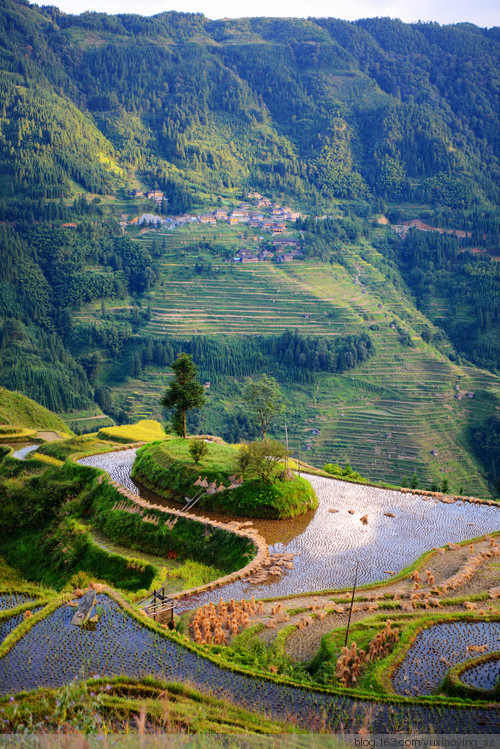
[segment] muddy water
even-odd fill
[[[398,572],[432,547],[471,538],[500,529],[500,507],[457,502],[450,505],[435,500],[425,501],[419,496],[364,486],[313,476],[307,476],[318,496],[319,505],[317,510],[292,520],[255,520],[254,525],[269,544],[271,552],[286,552],[295,554],[294,567],[279,580],[254,586],[245,581],[238,581],[186,601],[186,606],[199,605],[215,598],[271,597],[352,585],[355,567],[359,561],[358,583],[362,584],[389,578],[388,571]],[[105,469],[112,478],[146,499],[168,506],[179,508],[178,504],[170,503],[152,492],[136,485],[129,476],[136,452],[132,449],[84,458],[80,463]],[[195,509],[194,513],[227,521],[227,516]],[[366,514],[369,524],[363,525],[359,519]],[[387,517],[386,512],[394,513],[395,517]]]

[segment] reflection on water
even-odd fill
[[[359,584],[388,579],[388,572],[398,572],[432,547],[460,541],[500,529],[500,508],[461,502],[449,505],[435,500],[425,501],[419,496],[311,476],[307,476],[318,496],[318,510],[291,520],[255,520],[254,525],[268,542],[271,552],[285,552],[295,554],[294,567],[279,580],[254,586],[245,581],[238,581],[191,599],[185,606],[204,603],[215,598],[270,597],[326,589],[352,586],[355,566],[359,561]],[[146,499],[165,506],[179,508],[178,504],[163,499],[152,492],[136,485],[129,476],[135,455],[134,449],[84,458],[79,462],[105,469],[112,478]],[[195,508],[193,513],[222,520],[233,518]],[[359,518],[367,514],[368,524],[364,525]]]
[[[16,459],[24,460],[28,454],[36,450],[39,446],[38,444],[32,445],[34,444],[28,444],[20,447],[18,443],[12,455]]]

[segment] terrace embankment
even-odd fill
[[[217,591],[207,591],[179,602],[179,608],[189,608],[216,600],[222,595],[226,600],[248,598],[254,595],[258,598],[305,594],[315,591],[339,589],[352,585],[357,561],[359,565],[358,583],[363,584],[390,579],[390,573],[398,573],[434,546],[439,547],[449,542],[458,542],[498,530],[500,526],[500,507],[461,501],[447,504],[435,498],[347,483],[333,479],[309,476],[319,500],[317,511],[289,520],[253,520],[253,526],[269,545],[271,554],[293,554],[293,566],[280,576],[268,576],[259,581],[259,575],[234,580]],[[168,507],[168,501],[144,491],[132,481],[130,474],[136,450],[124,450],[115,454],[111,453],[85,458],[80,462],[107,470],[113,479],[151,502]],[[205,512],[212,520],[227,521],[227,516]],[[360,519],[366,515],[368,522],[365,526]]]
[[[160,495],[172,500],[185,502],[186,497],[199,497],[196,503],[199,508],[222,512],[228,515],[251,518],[292,518],[317,508],[317,497],[310,483],[301,478],[294,476],[273,481],[264,481],[255,476],[248,479],[239,478],[238,452],[237,448],[221,441],[206,443],[207,453],[200,465],[195,465],[189,453],[189,444],[184,438],[146,445],[139,450],[132,469],[132,477]]]
[[[196,592],[205,592],[255,573],[270,555],[265,541],[254,529],[237,522],[227,523],[155,504],[130,491],[118,482],[108,482],[102,475],[98,480],[99,488],[92,500],[92,521],[108,538],[147,552],[165,556],[172,551],[224,570],[227,574],[217,580],[196,588]],[[77,461],[84,465],[92,465],[91,460],[102,456],[93,456]],[[195,591],[188,591],[174,595],[184,595]]]
[[[327,690],[304,689],[292,683],[283,683],[246,674],[237,668],[223,668],[194,649],[184,647],[150,621],[139,621],[137,616],[119,605],[116,595],[109,591],[98,594],[98,601],[103,613],[97,625],[99,631],[69,626],[74,610],[57,602],[49,605],[45,612],[35,615],[26,626],[23,636],[12,635],[9,643],[0,650],[0,694],[10,694],[42,686],[55,687],[67,684],[80,672],[87,676],[96,672],[107,677],[124,673],[136,680],[152,674],[171,681],[194,684],[204,692],[227,695],[234,704],[291,722],[297,727],[313,732],[358,731],[360,725],[369,725],[372,733],[391,733],[417,731],[428,732],[430,724],[437,733],[459,732],[472,734],[480,723],[483,733],[495,733],[497,716],[485,707],[400,703],[375,703],[368,698],[359,698]]]

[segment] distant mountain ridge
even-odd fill
[[[433,23],[406,24],[386,17],[349,22],[333,19],[276,19],[260,18],[210,21],[201,15],[170,12],[151,17],[89,13],[71,17],[56,8],[6,0],[0,11],[0,47],[2,118],[0,150],[6,196],[11,189],[32,198],[69,196],[72,182],[93,193],[107,193],[124,184],[137,171],[172,192],[182,183],[195,193],[203,188],[222,189],[241,184],[301,194],[311,191],[320,198],[392,198],[437,202],[458,209],[480,202],[498,202],[499,112],[499,29],[481,29],[470,24],[443,27]]]

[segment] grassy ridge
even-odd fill
[[[124,499],[112,485],[104,482],[93,487],[84,501],[84,513],[89,516],[92,524],[104,533],[108,538],[124,544],[131,549],[135,549],[162,556],[167,556],[169,552],[174,552],[182,559],[193,559],[223,570],[225,574],[232,572],[246,565],[255,554],[255,547],[249,539],[238,536],[222,528],[215,528],[184,517],[170,516],[163,512],[152,510],[147,513],[158,518],[158,525],[142,521],[139,515],[112,509],[115,503]]]
[[[235,447],[225,444],[208,443],[208,453],[199,466],[195,465],[189,454],[187,440],[173,440],[168,442],[149,445],[139,449],[133,468],[132,477],[140,481],[150,488],[174,499],[181,499],[186,496],[194,497],[199,490],[194,484],[201,475],[210,483],[229,485],[230,475],[239,473],[237,459],[238,453]],[[232,514],[248,517],[288,518],[301,514],[317,507],[317,498],[309,482],[301,478],[268,484],[255,477],[237,488],[202,496],[196,506],[212,510],[218,510]]]
[[[49,430],[63,433],[69,435],[71,432],[61,418],[29,398],[24,396],[19,393],[10,391],[0,386],[0,424],[11,425],[23,428],[39,430]],[[9,434],[7,430],[4,435],[8,440]],[[19,429],[13,431],[22,431]]]
[[[9,564],[21,570],[26,578],[59,589],[68,584],[85,584],[92,575],[126,591],[148,590],[154,581],[160,586],[158,565],[143,559],[133,559],[133,552],[117,553],[97,545],[90,532],[94,524],[105,536],[132,549],[167,557],[170,551],[182,562],[200,563],[177,574],[182,578],[210,581],[244,566],[255,553],[252,541],[218,528],[207,528],[203,523],[181,518],[171,527],[164,522],[173,518],[157,512],[158,526],[145,522],[138,515],[111,509],[124,498],[108,482],[98,483],[96,469],[67,462],[55,468],[34,459],[25,462],[6,457],[0,465],[0,552]],[[90,528],[80,522],[83,517]]]

